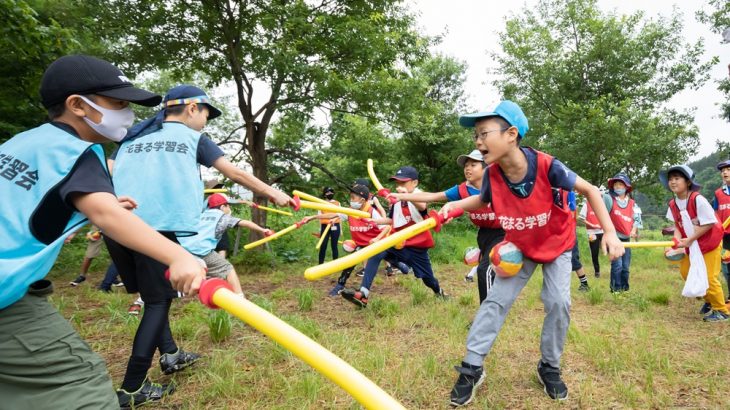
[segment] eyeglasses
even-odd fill
[[[505,128],[498,129],[487,131],[485,131],[478,134],[475,133],[473,136],[474,141],[487,139],[486,138],[489,133],[496,132],[503,132],[507,130],[512,127],[507,127]]]

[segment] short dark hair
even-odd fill
[[[53,121],[54,120],[61,116],[65,113],[65,104],[66,100],[61,102],[53,105],[47,108],[47,113],[49,120]],[[93,102],[97,102],[95,95],[92,94],[84,95],[84,96]]]
[[[673,176],[680,176],[688,182],[692,181],[683,173],[683,172],[674,170],[669,172],[668,171],[667,178],[669,178]]]
[[[180,104],[164,108],[165,112],[165,116],[174,115],[179,115],[183,114],[186,108],[189,104]],[[203,106],[210,112],[210,108],[208,104],[202,103],[197,103],[198,106]]]

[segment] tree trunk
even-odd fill
[[[267,172],[267,153],[265,147],[265,138],[266,130],[257,123],[248,123],[246,127],[248,135],[249,147],[249,151],[252,161],[252,170],[255,177],[268,184],[269,182]],[[267,212],[254,208],[252,210],[252,221],[260,226],[265,227],[267,220]],[[267,206],[269,198],[255,193],[253,195],[253,201],[260,205]],[[249,242],[261,239],[262,235],[254,231],[250,231],[249,236]],[[264,249],[260,247],[256,249]]]

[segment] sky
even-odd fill
[[[496,67],[488,53],[500,50],[497,32],[504,31],[505,19],[528,6],[536,4],[537,0],[528,0],[523,2],[472,0],[409,0],[409,7],[419,14],[419,25],[424,33],[430,35],[443,35],[443,41],[432,50],[466,62],[468,66],[465,88],[468,97],[467,102],[470,107],[480,111],[494,106],[501,99],[496,89],[492,84],[496,77],[487,71]],[[683,14],[684,22],[683,38],[692,44],[700,38],[705,40],[705,61],[714,56],[720,56],[720,62],[711,69],[711,80],[698,90],[686,90],[676,95],[667,105],[672,108],[685,109],[696,107],[695,122],[699,129],[700,149],[691,159],[698,159],[715,151],[715,140],[730,142],[730,124],[719,117],[720,108],[717,104],[723,100],[723,95],[717,89],[716,81],[727,76],[730,62],[730,44],[721,44],[722,36],[711,32],[709,26],[697,21],[694,13],[706,2],[697,0],[598,0],[598,6],[605,11],[615,11],[619,14],[631,14],[637,11],[644,11],[645,17],[670,16],[674,6]]]

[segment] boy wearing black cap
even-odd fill
[[[345,289],[340,293],[345,299],[358,306],[363,307],[367,306],[370,288],[377,272],[381,260],[385,259],[393,265],[398,266],[400,261],[411,267],[415,277],[419,278],[438,296],[444,298],[446,296],[433,272],[427,249],[434,247],[435,243],[429,230],[428,230],[406,240],[401,249],[391,248],[372,257],[367,261],[364,276],[359,290],[351,289]],[[388,217],[381,220],[374,220],[373,222],[391,225],[395,233],[423,220],[427,215],[427,204],[423,202],[413,202],[401,201],[396,203],[391,207]],[[402,166],[390,179],[396,181],[396,191],[402,193],[413,193],[418,185],[418,172],[413,166]]]
[[[685,248],[686,254],[680,262],[680,274],[686,281],[690,271],[696,269],[698,274],[707,275],[708,287],[704,296],[705,303],[699,312],[703,315],[703,321],[708,322],[726,321],[730,316],[730,310],[726,307],[722,287],[717,276],[720,270],[723,230],[710,203],[698,192],[701,187],[694,180],[694,172],[687,165],[677,165],[659,173],[660,182],[675,195],[669,202],[669,208],[665,217],[675,223],[674,237],[679,243],[678,247]],[[695,255],[701,255],[701,258],[694,258]]]
[[[712,204],[718,217],[720,222],[723,223],[730,217],[730,160],[725,160],[717,164],[716,168],[721,174],[723,183],[721,187],[716,190]],[[725,278],[728,289],[727,297],[730,298],[730,270],[728,266],[729,261],[722,257],[721,270]],[[723,230],[722,248],[725,254],[730,253],[730,225]]]
[[[222,113],[213,106],[207,94],[199,88],[191,85],[180,85],[169,90],[163,101],[163,108],[154,116],[136,125],[114,154],[113,181],[117,193],[132,196],[139,202],[134,212],[147,223],[172,241],[177,241],[177,237],[196,235],[203,206],[203,183],[198,166],[214,167],[228,178],[260,194],[269,196],[278,205],[283,206],[294,203],[289,196],[271,187],[252,175],[238,168],[225,158],[222,150],[201,131],[209,119],[217,118]],[[146,376],[156,349],[160,352],[159,362],[163,372],[169,374],[179,371],[199,359],[197,354],[185,352],[176,345],[170,332],[169,311],[172,301],[177,295],[163,275],[166,267],[111,240],[107,240],[108,250],[118,269],[128,292],[133,293],[139,292],[145,304],[144,313],[137,331],[127,369],[118,395],[121,405],[137,404],[137,398],[147,385]]]
[[[488,204],[483,207],[468,214],[473,224],[478,227],[477,241],[480,251],[480,260],[476,269],[479,294],[479,305],[485,300],[496,276],[491,268],[488,255],[493,247],[504,239],[504,233],[495,214]],[[415,193],[395,193],[390,195],[401,201],[441,202],[456,201],[474,195],[478,195],[481,187],[485,164],[480,151],[475,149],[467,155],[459,155],[456,162],[464,171],[465,181],[445,191],[436,193],[421,192]],[[480,141],[476,140],[475,144],[479,145]]]
[[[116,197],[106,168],[102,147],[96,143],[121,140],[134,119],[129,102],[152,107],[160,102],[160,96],[134,87],[119,69],[106,61],[83,55],[72,55],[60,58],[50,65],[42,78],[40,94],[52,122],[16,135],[0,146],[0,206],[5,222],[0,228],[0,337],[0,393],[3,408],[75,408],[118,409],[119,405],[103,360],[91,350],[70,325],[45,298],[52,292],[52,284],[44,278],[52,266],[66,237],[85,224],[87,217],[109,237],[170,267],[171,279],[178,290],[195,293],[205,273],[190,254],[152,229],[128,210],[137,206],[133,198]]]
[[[462,126],[475,128],[475,138],[482,142],[479,148],[488,166],[485,171],[480,195],[445,204],[441,211],[445,216],[453,207],[471,211],[490,203],[505,232],[505,241],[512,242],[524,255],[522,269],[512,277],[496,277],[492,290],[478,310],[467,337],[466,354],[460,366],[456,366],[459,376],[451,392],[451,405],[462,406],[472,401],[477,387],[485,380],[485,374],[482,365],[492,347],[512,305],[534,272],[538,264],[542,264],[543,277],[542,296],[545,312],[540,348],[541,356],[537,366],[538,379],[549,397],[556,400],[566,400],[569,392],[560,375],[560,362],[570,320],[570,303],[571,254],[575,239],[575,222],[568,200],[568,193],[573,190],[587,198],[604,230],[603,248],[613,260],[623,253],[623,246],[617,237],[599,190],[581,178],[552,156],[520,145],[529,128],[527,120],[519,105],[505,99],[491,111],[464,115],[458,120]]]

